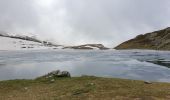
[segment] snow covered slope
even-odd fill
[[[42,40],[31,34],[21,34],[9,33],[1,32],[0,30],[0,50],[33,50],[50,49],[78,49],[89,50],[93,49],[92,50],[96,49],[101,50],[106,50],[110,48],[106,48],[104,45],[100,44],[87,44],[76,46],[68,46],[58,45],[52,42]]]
[[[41,41],[35,38],[27,36],[23,36],[15,35],[17,36],[6,34],[2,33],[4,34],[0,34],[0,50],[32,50],[47,49],[60,49],[64,46],[56,45],[55,45],[52,43],[44,41]]]

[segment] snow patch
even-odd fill
[[[41,43],[30,41],[18,39],[6,37],[1,37],[0,35],[0,50],[31,50],[46,49],[52,49],[57,48],[58,50],[58,47],[50,46],[43,45],[42,43]]]

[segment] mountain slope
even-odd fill
[[[135,38],[127,41],[121,44],[114,48],[117,49],[147,49],[162,50],[170,50],[170,27],[168,27],[168,28],[157,31],[151,32],[152,33],[147,33],[143,35],[139,35]]]
[[[45,41],[42,41],[38,39],[35,37],[26,36],[18,35],[12,35],[5,33],[0,33],[0,50],[31,50],[46,49],[55,49],[62,48],[62,46],[53,44],[53,43]]]
[[[87,49],[85,50],[93,49],[97,49],[102,50],[109,49],[107,48],[103,45],[101,44],[84,44],[86,45],[73,46],[64,47],[64,49]]]
[[[36,36],[27,34],[28,35],[19,35],[15,34],[11,33],[13,34],[2,32],[0,32],[0,50],[29,50],[46,49],[82,49],[86,50],[97,49],[102,50],[109,49],[104,46],[105,45],[99,44],[88,44],[76,46],[68,46],[58,45],[54,43],[48,41],[44,41],[37,38]]]

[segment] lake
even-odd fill
[[[142,80],[154,81],[165,82],[170,82],[170,52],[166,51],[143,50],[38,50],[36,51],[0,51],[0,80],[19,79],[33,79],[42,75],[47,74],[47,73],[55,70],[68,71],[70,72],[72,76],[91,75],[103,77],[109,77],[129,79]]]

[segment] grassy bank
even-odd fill
[[[50,79],[41,78],[33,80],[19,80],[1,81],[0,84],[0,100],[73,100],[125,100],[170,100],[170,84],[168,83],[157,83],[147,84],[142,81],[138,81],[121,79],[108,78],[90,77],[86,76],[86,77],[63,78],[56,78],[55,81]]]

